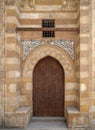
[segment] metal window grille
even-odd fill
[[[43,30],[42,33],[42,37],[55,37],[55,30],[54,32],[55,25],[55,21],[50,19],[49,20],[45,19],[43,20],[42,21],[42,28],[46,30]]]

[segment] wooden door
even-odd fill
[[[33,116],[39,116],[43,117],[54,116],[64,116],[64,72],[62,67],[57,60],[49,56],[45,58],[40,60],[36,66],[34,70],[33,79]]]

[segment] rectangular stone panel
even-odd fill
[[[15,10],[13,9],[8,9],[7,7],[6,14],[8,16],[14,16],[15,14]]]
[[[0,78],[4,78],[6,75],[5,71],[0,71]]]
[[[61,5],[62,4],[62,0],[35,0],[35,4],[38,5]]]

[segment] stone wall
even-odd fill
[[[89,113],[89,106],[92,106],[92,104],[89,104],[92,102],[89,98],[91,94],[90,91],[92,87],[91,82],[92,82],[91,75],[91,63],[92,65],[91,56],[92,58],[91,51],[91,44],[93,43],[90,43],[90,30],[91,26],[90,16],[91,14],[90,9],[91,2],[87,0],[81,1],[83,0],[80,0],[80,4],[79,27],[79,34],[77,38],[76,51],[76,74],[78,86],[77,95],[77,104],[79,112],[80,113],[76,112],[77,113],[74,117],[74,112],[69,119],[73,120],[71,121],[68,123],[73,125],[73,121],[74,121],[76,127],[82,126],[86,127],[88,126],[89,128],[89,114],[91,117],[91,113]],[[70,114],[70,111],[69,112]]]
[[[18,100],[17,100],[19,93],[17,90],[18,90],[17,85],[18,81],[17,80],[18,77],[20,77],[20,69],[19,52],[20,52],[19,47],[16,42],[16,35],[15,31],[16,25],[15,21],[16,21],[15,3],[15,1],[11,3],[11,1],[8,1],[10,2],[6,4],[6,20],[5,18],[6,24],[6,35],[5,33],[6,39],[6,43],[5,47],[6,53],[6,71],[7,69],[6,76],[6,90],[5,95],[6,101],[5,108],[5,112],[13,112],[18,108],[19,104]],[[11,12],[13,13],[10,13]]]
[[[89,28],[90,30],[89,23],[89,2],[87,1],[84,2],[80,1],[80,53],[79,51],[80,55],[80,111],[83,112],[88,112],[89,108],[88,108],[89,106],[87,102],[86,101],[88,101],[89,95],[88,97],[89,89],[89,76],[90,78],[89,71],[89,61],[90,63],[89,54],[90,50],[89,41]],[[84,86],[85,90],[83,92],[82,89]],[[85,97],[83,96],[84,94],[85,96]],[[84,103],[84,107],[83,105]],[[84,102],[85,101],[85,104]]]
[[[6,72],[5,64],[5,38],[4,33],[5,35],[4,31],[5,33],[5,5],[3,0],[0,0],[0,127],[2,125],[3,127],[4,113],[4,101],[3,103],[4,99],[3,101],[4,97],[5,81],[5,76],[6,78],[5,74],[6,73],[5,70]]]
[[[56,59],[57,59],[64,69],[65,73],[65,94],[66,92],[65,99],[65,111],[68,106],[75,106],[76,104],[76,95],[74,90],[76,87],[75,73],[74,70],[74,64],[72,60],[66,53],[63,49],[53,45],[53,46],[49,44],[45,44],[43,45],[42,45],[32,51],[28,56],[25,61],[23,65],[23,76],[25,80],[25,78],[29,78],[31,79],[30,82],[31,80],[30,84],[31,83],[29,91],[30,96],[30,100],[32,99],[31,96],[32,94],[33,96],[33,91],[31,94],[31,90],[33,90],[33,72],[36,65],[39,60],[49,55],[50,56],[51,56]],[[26,82],[26,85],[24,89],[28,92],[27,85],[28,85]],[[30,103],[32,103],[31,101]],[[72,87],[69,87],[70,86]]]
[[[91,61],[90,66],[90,77],[91,75],[90,80],[90,86],[91,86],[89,90],[90,91],[89,102],[90,100],[89,109],[89,115],[90,127],[95,128],[95,23],[94,25],[95,21],[95,14],[94,16],[95,10],[95,0],[91,0],[93,1],[89,2],[90,4],[90,13],[89,17],[90,21],[89,19],[90,23],[90,41],[89,42],[91,50],[90,55],[90,63]]]
[[[4,100],[5,98],[5,106],[4,104],[5,110],[5,120],[4,118],[5,126],[8,127],[26,127],[28,123],[30,120],[30,108],[23,107],[21,106],[22,96],[20,94],[21,88],[24,87],[22,83],[21,85],[21,72],[22,54],[22,46],[23,45],[19,44],[18,37],[19,37],[16,33],[16,27],[20,25],[19,24],[17,17],[16,6],[16,1],[14,0],[7,0],[6,3],[6,8],[5,12],[6,16],[5,20],[6,24],[5,40],[5,44],[6,60],[6,89],[4,91],[5,95]]]
[[[95,76],[95,44],[94,46],[95,38],[94,39],[95,31],[95,18],[94,16],[95,12],[94,8],[95,0],[90,1],[88,0],[80,0],[80,6],[78,7],[79,4],[75,3],[75,6],[73,2],[70,7],[70,9],[68,5],[71,3],[68,3],[64,6],[64,2],[60,1],[54,1],[54,7],[51,3],[49,6],[51,6],[54,12],[53,13],[49,10],[48,6],[42,5],[38,1],[34,1],[30,3],[27,1],[23,0],[23,2],[12,0],[6,0],[6,9],[5,6],[4,0],[0,0],[0,15],[3,19],[0,19],[0,112],[3,112],[0,115],[0,125],[4,123],[1,122],[5,122],[5,126],[10,127],[10,126],[19,127],[26,127],[32,116],[33,106],[32,96],[33,84],[33,71],[35,66],[40,59],[45,57],[45,56],[49,55],[57,59],[62,65],[65,71],[65,114],[69,127],[88,127],[94,125],[95,113],[95,80],[94,82]],[[16,32],[16,27],[24,28],[30,27],[41,28],[41,20],[46,18],[51,19],[55,19],[55,23],[57,28],[63,28],[72,30],[73,29],[80,31],[56,31],[56,40],[60,39],[71,40],[75,41],[75,58],[73,61],[71,58],[66,52],[59,47],[54,45],[51,45],[47,43],[38,47],[34,49],[27,55],[26,59],[23,60],[23,45],[21,45],[21,40],[31,40],[31,35],[33,40],[38,40],[42,37],[42,33],[40,30],[39,32],[27,31]],[[5,117],[3,116],[5,110]],[[72,4],[74,8],[71,8]],[[45,39],[47,41],[51,39]]]
[[[33,105],[32,105],[33,101],[31,101],[32,97],[33,83],[33,71],[34,67],[37,63],[38,60],[36,59],[40,59],[39,60],[45,56],[50,55],[58,59],[58,60],[62,65],[65,70],[66,77],[65,80],[65,94],[66,92],[65,99],[65,117],[66,115],[67,107],[75,107],[76,113],[78,106],[77,108],[77,103],[79,103],[79,97],[78,84],[76,81],[76,77],[80,76],[76,74],[75,71],[75,63],[76,59],[75,60],[74,62],[72,59],[73,65],[73,76],[70,76],[71,71],[69,65],[71,65],[71,61],[68,57],[63,51],[56,47],[49,46],[47,43],[46,45],[42,46],[42,45],[37,48],[39,49],[33,49],[31,53],[27,56],[23,63],[23,76],[21,82],[22,86],[21,93],[22,97],[21,106],[32,106],[32,110],[33,112]],[[42,11],[40,10],[41,8],[37,6],[38,8],[40,11],[35,12],[35,16],[34,13],[30,8],[30,11],[28,15],[28,12],[29,10],[25,8],[20,9],[16,8],[17,12],[17,16],[19,23],[19,27],[33,27],[37,28],[42,26],[41,21],[41,19],[49,19],[54,18],[56,27],[63,28],[65,27],[68,30],[69,28],[72,30],[72,29],[76,29],[79,27],[79,23],[78,19],[79,15],[79,7],[77,11],[71,13],[69,12],[64,12],[64,13],[58,10],[57,10],[58,12],[54,11],[52,15],[51,12],[47,11]],[[54,39],[58,40],[59,39],[71,40],[74,41],[75,45],[75,49],[78,43],[79,46],[79,36],[80,36],[77,31],[58,31],[58,33],[56,30],[56,36]],[[34,39],[38,40],[42,38],[42,32],[40,31],[20,31],[22,32],[18,32],[18,37],[19,35],[20,40],[32,40],[30,39],[36,40]],[[66,65],[64,61],[68,61],[63,59],[68,58],[68,59],[70,63]],[[68,118],[68,123],[70,128],[72,124],[70,120],[70,123]],[[45,38],[46,42],[47,41],[50,40]],[[79,110],[78,112],[78,119],[79,117]],[[70,113],[74,115],[75,117],[75,113]],[[64,57],[60,56],[62,55],[66,56]],[[69,66],[66,68],[64,67]],[[32,73],[32,78],[31,76]],[[59,53],[58,51],[59,49]],[[76,58],[76,56],[74,57]],[[56,54],[57,53],[59,54]]]
[[[22,56],[22,49],[21,40],[31,40],[31,38],[35,40],[42,38],[42,33],[41,31],[37,32],[37,31],[33,32],[33,31],[29,32],[25,31],[15,33],[15,28],[18,27],[33,27],[37,28],[42,26],[41,21],[41,19],[45,19],[46,18],[51,19],[51,18],[55,19],[56,28],[61,28],[59,29],[66,27],[67,31],[55,31],[56,35],[55,40],[59,39],[70,40],[74,41],[74,42],[76,46],[78,32],[76,31],[72,31],[73,30],[77,30],[78,28],[78,18],[79,14],[78,10],[75,9],[70,12],[69,7],[63,14],[63,7],[59,6],[56,3],[53,8],[55,12],[53,12],[53,14],[49,11],[47,7],[47,11],[42,11],[40,6],[42,6],[40,4],[36,6],[31,10],[31,8],[28,3],[25,2],[26,4],[22,6],[21,5],[18,0],[17,2],[17,6],[12,0],[7,2],[6,7],[6,27],[7,25],[6,34],[6,56],[7,60],[6,65],[7,68],[6,75],[7,78],[6,83],[7,88],[5,92],[6,103],[5,106],[5,113],[6,111],[5,120],[6,126],[17,126],[21,125],[17,122],[15,122],[16,118],[20,121],[20,117],[23,109],[21,108],[25,108],[30,107],[30,111],[32,116],[33,106],[32,96],[33,80],[33,69],[35,68],[30,68],[36,65],[38,61],[37,59],[40,59],[39,60],[45,56],[50,55],[57,59],[62,65],[65,71],[65,94],[66,92],[65,99],[65,117],[66,115],[67,107],[75,107],[77,110],[77,91],[77,87],[75,71],[75,61],[68,56],[63,50],[58,47],[46,44],[43,46],[39,46],[37,50],[35,48],[27,57],[29,57],[27,61],[27,58],[23,61]],[[67,118],[69,126],[72,126],[71,122],[69,122],[69,118]],[[36,11],[34,15],[34,9],[38,10]],[[14,120],[15,124],[11,121]],[[68,32],[69,27],[71,31],[69,31]],[[47,41],[50,39],[44,39]],[[58,10],[55,10],[55,6],[56,8]],[[27,111],[26,113],[26,118],[27,116]],[[29,115],[28,117],[28,122],[29,120]],[[68,109],[68,113],[69,115],[69,111]],[[67,4],[68,5],[71,3]],[[58,9],[60,8],[61,10]],[[19,115],[18,113],[19,110]]]

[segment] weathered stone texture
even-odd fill
[[[57,59],[64,69],[65,75],[65,117],[67,121],[69,127],[84,127],[84,129],[89,128],[89,130],[94,126],[95,122],[94,123],[95,117],[95,23],[95,0],[80,0],[80,2],[77,0],[67,1],[55,0],[53,7],[51,2],[49,6],[47,1],[42,2],[37,0],[36,2],[31,0],[24,0],[20,2],[19,0],[15,1],[16,0],[0,0],[0,112],[3,114],[0,114],[0,126],[4,122],[7,127],[26,127],[28,124],[33,114],[33,103],[32,99],[33,93],[33,73],[35,66],[39,60],[49,55]],[[19,44],[21,40],[31,40],[31,36],[34,40],[42,38],[42,31],[26,31],[16,32],[16,27],[30,27],[41,28],[41,19],[55,19],[56,28],[64,28],[68,30],[66,31],[56,31],[55,34],[56,35],[55,39],[59,39],[72,40],[75,42],[75,58],[76,59],[72,60],[65,50],[57,46],[49,44],[48,42],[42,45],[38,46],[31,51],[23,61],[23,45]],[[4,110],[5,112],[5,120],[3,120]],[[45,41],[49,41],[48,37]],[[6,10],[5,8],[4,1],[6,5]],[[68,29],[72,29],[69,32]],[[77,31],[72,31],[74,29]],[[5,107],[5,109],[2,108]]]
[[[0,126],[3,125],[3,116],[4,112],[3,114],[4,110],[4,104],[3,100],[4,94],[4,88],[5,74],[5,59],[4,61],[5,57],[5,55],[4,48],[5,50],[4,46],[5,44],[4,37],[5,37],[4,34],[5,20],[4,22],[5,16],[4,17],[5,11],[5,5],[3,0],[0,0]]]

